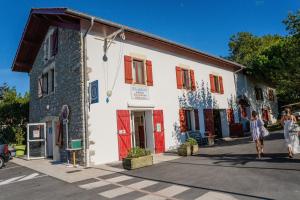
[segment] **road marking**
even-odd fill
[[[131,192],[136,191],[140,189],[147,188],[145,187],[151,186],[158,183],[158,182],[146,180],[144,180],[139,182],[131,184],[130,185],[118,188],[117,188],[100,193],[98,194],[107,198],[114,198]]]
[[[80,188],[84,189],[89,190],[100,187],[105,186],[110,184],[109,182],[101,181],[96,181],[98,182],[94,182],[82,185],[79,185]]]
[[[120,176],[108,179],[102,179],[104,180],[101,179],[98,181],[86,184],[80,185],[78,186],[83,189],[89,190],[104,186],[114,183],[116,183],[131,179],[133,178],[128,176],[122,175]]]
[[[0,186],[3,185],[5,185],[18,182],[24,181],[32,179],[44,177],[49,175],[39,175],[38,173],[34,173],[32,174],[25,176],[27,175],[25,175],[11,178],[4,181],[0,182]]]
[[[159,196],[148,194],[150,195],[146,195],[136,199],[137,200],[165,200],[166,198]]]
[[[112,198],[120,196],[134,191],[135,190],[130,188],[124,187],[120,187],[115,189],[109,190],[98,194],[102,196],[103,196],[107,198]]]
[[[24,177],[26,176],[24,175],[22,176],[20,176],[8,179],[4,181],[0,182],[0,186],[3,185],[9,184],[15,181]]]
[[[123,175],[120,176],[108,179],[107,179],[104,181],[116,183],[131,179],[134,178],[129,176]]]
[[[217,192],[213,192],[212,191],[208,192],[194,200],[212,200],[210,199],[219,200],[237,200],[237,199],[230,195],[222,193]]]
[[[185,187],[176,185],[172,185],[172,186],[166,188],[159,191],[155,192],[155,194],[164,195],[162,196],[172,197],[181,193],[191,188],[187,187]]]
[[[145,180],[135,183],[132,184],[127,186],[127,187],[135,189],[141,189],[157,184],[158,182],[146,180]]]
[[[32,174],[27,176],[16,181],[16,182],[28,180],[32,179],[38,176],[40,174],[36,173],[34,173]]]

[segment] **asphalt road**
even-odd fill
[[[6,167],[0,170],[0,199],[10,200],[29,199],[27,200],[80,199],[118,199],[122,200],[139,199],[196,199],[200,200],[209,199],[266,199],[276,199],[295,200],[300,199],[300,156],[298,155],[293,159],[287,158],[286,150],[281,132],[270,136],[265,143],[265,157],[261,160],[256,159],[254,144],[247,138],[232,142],[222,143],[215,147],[201,148],[199,155],[188,157],[184,157],[145,168],[117,173],[73,183],[67,183],[32,170],[9,162]]]

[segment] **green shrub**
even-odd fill
[[[24,136],[25,134],[22,128],[21,127],[18,127],[14,128],[16,143],[18,145],[22,145],[25,139]]]
[[[273,131],[282,130],[283,128],[281,125],[281,123],[279,121],[274,124],[267,126],[267,130],[271,132]]]
[[[188,142],[186,142],[182,144],[181,143],[180,148],[186,148],[191,146],[192,145]]]
[[[190,137],[191,138],[189,138],[185,141],[191,145],[197,145],[198,144],[196,140],[195,139]]]
[[[139,147],[134,147],[133,149],[132,147],[128,153],[127,158],[136,158],[149,155],[152,153],[150,151]]]

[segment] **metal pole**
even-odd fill
[[[46,123],[42,124],[44,125],[44,140],[45,140],[44,144],[45,150],[45,154],[44,158],[48,157],[47,156],[47,143],[46,139],[47,141],[46,127]]]
[[[29,141],[29,124],[27,124],[27,160],[29,160],[29,153],[30,149],[29,146],[30,148]]]

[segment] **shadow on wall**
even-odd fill
[[[213,109],[211,108],[218,109],[219,107],[218,102],[214,99],[210,90],[207,82],[201,81],[201,82],[200,86],[197,81],[196,85],[196,89],[194,91],[188,90],[190,91],[182,91],[182,95],[178,97],[180,108],[193,109],[198,109],[198,111],[204,109]],[[180,125],[177,120],[177,122],[174,122],[173,127],[172,137],[175,139],[176,143],[177,146],[182,143],[186,141],[187,137],[187,135],[182,133],[181,134]],[[178,115],[178,120],[179,118],[179,113]]]

